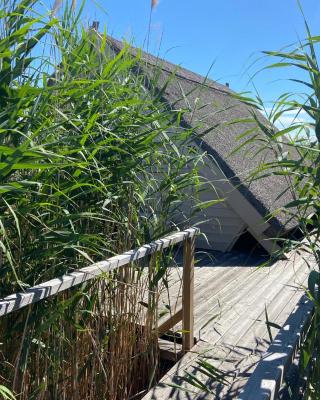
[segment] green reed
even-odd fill
[[[184,110],[172,110],[162,103],[156,70],[147,90],[141,67],[143,62],[138,54],[134,56],[127,45],[117,56],[111,57],[106,45],[106,36],[98,36],[92,29],[84,29],[81,23],[82,4],[77,12],[66,6],[61,17],[39,14],[39,2],[35,0],[2,0],[0,10],[0,206],[0,298],[135,247],[160,237],[174,228],[184,199],[201,184],[197,166],[201,160],[192,147],[193,130],[181,128],[180,121]],[[0,394],[5,398],[5,386],[13,391],[17,399],[125,399],[144,389],[157,378],[158,353],[154,328],[157,318],[157,289],[164,274],[158,272],[164,265],[160,257],[152,261],[154,266],[147,277],[140,272],[141,266],[133,265],[34,306],[3,318],[0,324]],[[150,291],[147,311],[142,300],[146,291]],[[137,379],[132,373],[139,369],[141,378]]]

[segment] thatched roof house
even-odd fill
[[[147,53],[143,52],[142,59],[147,65],[145,71],[146,75],[152,73],[152,67],[157,67],[160,71],[159,84],[165,83],[174,73],[175,77],[167,87],[162,99],[174,107],[186,107],[186,101],[190,104],[198,104],[193,113],[186,115],[181,123],[185,126],[202,126],[198,129],[200,134],[210,128],[215,127],[201,138],[195,140],[201,151],[207,151],[207,165],[203,172],[213,184],[222,197],[227,198],[224,203],[214,205],[206,210],[205,218],[209,220],[201,226],[201,230],[206,234],[209,243],[203,241],[198,245],[222,251],[229,251],[246,231],[270,253],[278,246],[269,239],[286,234],[295,227],[295,222],[287,220],[285,212],[277,213],[266,222],[265,217],[282,207],[292,199],[290,191],[286,191],[288,184],[285,177],[273,175],[251,182],[245,178],[257,167],[259,160],[251,156],[256,153],[257,147],[251,149],[250,154],[244,149],[230,156],[230,152],[239,144],[237,137],[243,132],[253,127],[251,123],[229,124],[235,120],[252,118],[252,109],[235,97],[229,87],[218,83]],[[108,47],[112,52],[117,53],[123,48],[123,43],[108,36]],[[212,199],[218,195],[215,191],[205,194],[207,200]],[[259,156],[270,160],[275,157],[273,153],[265,154]],[[263,115],[259,115],[259,119],[264,119]],[[138,51],[133,48],[132,53]]]

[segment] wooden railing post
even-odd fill
[[[184,254],[183,277],[183,284],[182,303],[183,315],[182,319],[183,339],[183,351],[189,351],[193,347],[194,343],[194,309],[193,305],[194,301],[194,259],[195,237],[184,239]]]

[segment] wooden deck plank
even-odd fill
[[[167,292],[166,288],[162,288],[159,301],[159,305],[160,311],[167,306],[169,302],[168,295],[169,294],[171,310],[173,314],[177,309],[181,308],[182,300],[182,279],[181,268],[172,268],[170,273],[171,277],[171,282],[175,283],[171,286],[169,280],[170,293]],[[195,268],[195,299],[197,299],[204,289],[202,283],[203,279],[215,279],[216,275],[218,277],[222,274],[219,274],[219,270],[215,268],[197,267],[199,268]],[[232,268],[230,266],[230,272],[234,274],[236,272],[232,272]]]
[[[214,293],[217,294],[221,288],[227,285],[232,281],[239,276],[239,269],[243,267],[233,266],[232,267],[224,265],[231,261],[232,262],[236,261],[237,257],[236,256],[229,259],[226,259],[225,262],[218,266],[202,267],[195,267],[195,302],[198,304],[203,303],[202,296],[207,293],[207,288],[204,284],[204,282],[214,282]],[[173,284],[170,288],[170,300],[172,313],[181,308],[182,300],[182,273],[180,268],[172,268],[170,273]],[[165,288],[163,290],[159,302],[160,307],[168,305],[168,294]],[[183,329],[180,324],[176,329]],[[196,306],[195,313],[198,309]],[[196,316],[194,320],[197,320]]]
[[[208,296],[216,296],[223,290],[230,294],[230,290],[226,288],[231,284],[235,284],[235,279],[240,280],[242,274],[255,271],[257,267],[253,266],[249,267],[239,266],[234,262],[239,261],[239,256],[236,255],[230,258],[226,258],[222,264],[222,265],[202,267],[195,268],[195,297],[197,305],[195,312],[199,314],[204,311],[199,308],[199,304],[208,305]],[[170,290],[170,296],[176,301],[178,298],[177,307],[181,307],[181,283],[177,282]],[[227,266],[228,263],[235,264],[232,266]],[[180,292],[178,296],[177,295],[178,289]],[[179,329],[181,329],[180,325]]]
[[[297,285],[305,283],[307,266],[300,256],[296,259],[292,254],[290,260],[279,261],[270,268],[250,273],[250,267],[233,267],[234,271],[229,273],[229,280],[224,281],[223,277],[228,268],[223,271],[219,270],[220,275],[215,273],[215,279],[210,281],[210,274],[206,275],[206,281],[198,286],[199,293],[195,292],[195,329],[202,340],[170,370],[162,380],[162,384],[151,391],[143,399],[175,399],[179,400],[208,398],[202,394],[198,396],[173,389],[162,385],[179,382],[178,375],[182,376],[184,371],[195,372],[194,366],[196,361],[203,356],[211,358],[211,362],[229,372],[233,372],[237,379],[230,383],[230,388],[219,387],[220,394],[218,398],[234,398],[252,373],[263,352],[269,346],[269,338],[265,323],[264,306],[266,302],[269,320],[282,326],[294,310],[302,294]],[[209,320],[219,309],[218,300],[225,308],[219,320]],[[201,327],[207,322],[207,326],[201,331]]]
[[[227,360],[222,363],[217,363],[216,366],[230,372],[233,368],[235,374],[245,372],[247,367],[242,363],[251,352],[255,353],[255,361],[257,362],[260,357],[263,350],[261,344],[267,344],[268,340],[266,340],[268,336],[264,321],[265,319],[264,310],[261,310],[260,315],[253,316],[259,308],[254,306],[247,310],[247,314],[246,314],[248,325],[238,326],[232,327],[231,331],[234,335],[232,337],[228,336],[223,341],[219,341],[220,354],[215,351],[215,357],[219,356],[231,360],[235,358],[236,362],[231,363],[229,368],[225,366],[229,364]],[[277,314],[281,313],[281,307],[283,307],[293,298],[292,288],[283,288],[281,291],[281,295],[279,298],[279,284],[281,288],[282,282],[274,286],[277,288],[273,292],[273,296],[269,295],[265,300],[272,302],[276,305],[275,310],[269,309],[269,318],[273,319]],[[257,325],[262,327],[264,334],[259,338],[254,334],[255,330],[254,329]],[[260,349],[257,346],[256,340],[260,345]],[[296,304],[291,302],[291,312],[292,310],[292,304]],[[298,296],[302,296],[300,292]],[[272,311],[276,311],[275,315]]]
[[[252,322],[251,326],[248,326],[247,333],[241,336],[240,340],[237,341],[231,349],[230,356],[232,359],[232,352],[241,352],[242,356],[238,356],[238,362],[236,368],[237,377],[230,387],[226,392],[233,397],[237,395],[246,382],[249,376],[262,358],[263,352],[267,349],[270,344],[269,336],[265,321],[265,312],[263,309],[259,316]],[[278,292],[269,303],[267,309],[269,321],[273,322],[281,326],[283,326],[293,310],[293,306],[299,302],[304,293],[299,286],[301,283],[305,283],[306,279],[306,274],[302,267],[295,276],[297,287],[286,287],[281,292],[281,297]],[[272,328],[273,338],[279,329]],[[230,369],[223,364],[218,366],[226,370]]]
[[[209,335],[210,338],[206,337],[206,343],[202,343],[202,345],[194,350],[206,354],[206,357],[210,357],[212,363],[219,367],[222,362],[231,354],[230,343],[232,343],[232,339],[226,340],[227,333],[237,331],[236,337],[239,338],[246,335],[249,328],[247,324],[251,324],[251,318],[244,318],[244,316],[247,312],[247,308],[242,308],[242,313],[237,312],[238,316],[235,320],[232,318],[233,323],[225,326],[226,330],[220,337],[216,330],[214,336]],[[181,363],[176,371],[170,371],[171,378],[175,374],[181,374],[184,369],[185,369],[195,362],[195,356],[185,363]],[[261,292],[254,291],[251,295],[253,304],[261,295]],[[251,277],[259,278],[264,277],[265,271],[259,271],[252,275],[251,273]],[[268,293],[271,285],[275,282],[271,279],[271,283],[264,288],[264,292]],[[179,399],[188,398],[189,395],[185,393],[179,393]],[[225,319],[223,315],[221,319],[222,323],[226,321],[230,323],[230,318]],[[245,291],[248,289],[248,280],[245,281],[246,285],[243,285]],[[283,272],[279,269],[277,272],[276,278]],[[229,312],[226,316],[235,315],[233,312]],[[196,372],[191,365],[192,373]],[[252,281],[251,286],[255,284],[255,280]],[[238,363],[239,360],[239,356],[235,358]],[[235,302],[237,302],[238,298],[235,298]],[[219,332],[220,334],[222,331],[222,327]],[[238,343],[235,339],[234,344]],[[239,329],[239,320],[241,326]],[[207,381],[208,387],[210,383]],[[231,297],[234,295],[231,292]],[[241,298],[242,293],[241,291],[240,296]],[[227,371],[230,372],[231,368]],[[230,311],[234,311],[232,308]],[[271,274],[269,274],[272,279]]]
[[[200,307],[199,312],[201,316],[199,319],[199,324],[204,324],[209,318],[212,311],[211,304],[213,307],[213,302],[219,300],[220,305],[226,309],[221,311],[223,312],[219,321],[221,337],[218,337],[219,341],[232,326],[235,321],[244,321],[243,316],[248,306],[256,301],[260,295],[255,289],[258,286],[264,281],[265,276],[257,271],[251,271],[251,273],[245,276],[241,276],[235,281],[233,283],[232,287],[228,286],[222,291],[215,296],[211,297],[210,302],[205,308]],[[209,324],[201,333],[211,344],[214,337],[210,334],[210,330],[213,326]],[[213,331],[214,336],[217,336],[216,331]]]
[[[279,267],[279,269],[274,270],[273,274],[270,274],[267,269],[255,270],[250,272],[250,274],[245,277],[240,277],[235,283],[234,288],[226,287],[223,293],[220,293],[220,297],[217,297],[222,305],[225,304],[227,309],[222,315],[219,322],[221,326],[222,335],[219,339],[220,341],[233,324],[238,325],[243,322],[247,325],[248,315],[248,307],[253,304],[253,312],[256,313],[256,301],[262,297],[264,293],[269,296],[272,292],[271,290],[274,286],[274,279],[278,279],[282,272]],[[212,326],[208,325],[207,331],[202,332],[211,343],[214,338],[210,338],[210,330]],[[207,314],[202,317],[204,319],[199,322],[205,322],[209,315]],[[203,316],[203,307],[199,307],[200,312]],[[208,308],[213,304],[208,304],[207,307]],[[246,318],[242,317],[246,314]],[[199,311],[196,310],[197,314]]]
[[[228,331],[221,339],[223,343],[231,345],[239,342],[240,338],[247,335],[247,331],[251,330],[256,321],[260,319],[264,316],[264,305],[271,302],[275,299],[279,299],[279,292],[285,293],[285,282],[281,281],[275,282],[275,280],[279,280],[281,273],[275,274],[276,269],[273,269],[269,276],[259,281],[261,283],[261,287],[255,288],[254,295],[249,301],[239,301],[238,306],[242,311],[237,320],[232,325]],[[292,272],[288,277],[289,279],[293,277],[294,272]],[[278,267],[277,273],[281,269]]]
[[[239,397],[239,400],[250,400],[254,398],[256,400],[274,400],[283,380],[285,372],[294,355],[300,338],[301,332],[305,326],[306,318],[311,312],[312,307],[311,302],[306,299],[302,303],[298,305],[290,315],[286,323],[285,329],[281,329],[275,339],[269,347],[251,376],[248,383]]]
[[[211,267],[210,267],[195,271],[197,279],[199,279],[199,275],[207,271],[207,273],[202,282],[202,284],[198,285],[195,289],[195,302],[196,306],[194,311],[195,315],[195,331],[201,334],[201,313],[210,312],[210,308],[207,307],[210,306],[212,311],[217,312],[216,307],[218,307],[218,302],[217,297],[220,293],[221,296],[226,295],[230,296],[231,291],[228,291],[229,286],[233,284],[234,285],[236,280],[239,281],[239,275],[242,275],[243,271],[239,270],[240,267],[231,267],[227,269],[224,267],[223,271],[220,269],[218,274],[213,277],[211,274]],[[210,295],[211,301],[215,303],[214,306],[208,301],[208,285],[203,283],[207,281],[209,282],[211,297]],[[182,302],[181,293],[177,301],[177,308],[181,307]],[[175,329],[179,330],[182,329],[182,324],[178,324]],[[200,340],[200,335],[198,334],[195,336]],[[204,321],[208,321],[208,316]],[[173,299],[176,299],[175,295]]]
[[[264,357],[264,355],[270,345],[270,342],[264,338],[268,336],[266,328],[265,328],[263,333],[258,337],[259,341],[257,349],[255,350],[253,354],[248,355],[247,359],[244,358],[241,362],[238,367],[241,372],[235,381],[233,382],[228,391],[232,397],[239,394],[244,387],[250,377],[259,364],[259,363]],[[296,304],[295,310],[300,304],[304,302],[304,295],[301,296],[301,292],[297,291],[285,308],[288,311],[281,312],[277,319],[272,320],[281,326],[285,326],[288,320],[294,311],[292,308],[292,304]],[[251,343],[247,344],[249,349],[250,344]]]

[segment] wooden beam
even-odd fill
[[[272,256],[275,252],[282,253],[281,250],[280,246],[276,243],[276,240],[269,238],[262,233],[256,233],[255,230],[248,228],[249,233],[253,236],[262,247]],[[280,258],[285,259],[288,257],[283,254]]]
[[[6,297],[0,300],[0,316],[6,315],[14,311],[64,291],[70,288],[95,278],[111,271],[115,269],[141,259],[146,256],[162,250],[183,241],[188,238],[194,238],[199,231],[199,228],[190,228],[183,231],[174,233],[163,238],[141,247],[135,250],[131,250],[125,253],[110,258],[104,261],[95,263],[89,266],[43,283],[26,290],[25,292],[17,293]]]
[[[183,351],[189,351],[194,345],[194,259],[195,237],[185,239],[184,244],[184,257],[183,280],[182,302],[183,312],[182,326],[183,332]]]
[[[182,310],[182,306],[177,312],[169,317],[159,324],[157,331],[159,336],[167,332],[172,328],[178,323],[182,320],[183,311]]]

